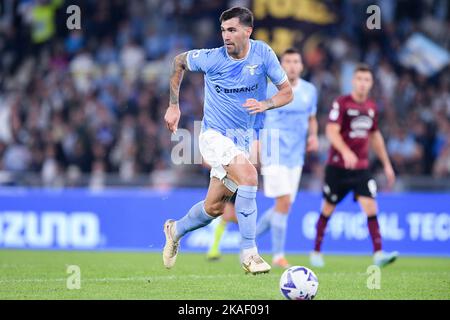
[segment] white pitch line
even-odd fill
[[[85,278],[81,277],[81,281],[86,282],[113,282],[136,281],[141,281],[145,282],[147,281],[170,280],[179,280],[192,279],[196,280],[209,279],[238,278],[246,275],[241,273],[235,273],[231,274],[205,275],[187,274],[189,275],[169,275],[153,276],[110,278]],[[0,279],[0,283],[16,283],[37,282],[35,283],[44,282],[63,282],[67,280],[67,278],[55,278],[51,279],[37,278],[25,278],[23,279]],[[414,274],[423,276],[428,275],[448,275],[450,272],[445,271],[435,272],[421,272],[402,272],[396,275],[399,276],[410,276]],[[323,275],[336,277],[334,276],[366,276],[366,273],[339,272],[323,273]],[[267,274],[255,276],[259,278],[278,278],[279,274]],[[249,277],[256,277],[251,275],[247,275]]]
[[[198,275],[175,275],[159,276],[137,277],[110,278],[85,278],[81,277],[81,282],[110,282],[133,281],[146,281],[169,280],[176,280],[189,278],[190,279],[216,279],[220,278],[241,277],[244,275],[242,274],[222,274],[220,275],[208,275],[204,276]],[[67,280],[67,278],[46,279],[38,278],[29,278],[25,279],[0,279],[0,283],[10,283],[33,282],[63,282]],[[263,275],[264,277],[268,277],[273,278],[279,275]]]

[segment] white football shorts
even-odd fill
[[[220,180],[233,193],[237,191],[237,184],[226,176],[227,174],[224,166],[229,164],[237,155],[242,154],[248,158],[248,154],[238,148],[231,139],[212,129],[207,129],[199,135],[199,150],[205,162],[211,166],[210,177],[214,177]]]
[[[290,195],[291,203],[294,203],[298,190],[302,172],[302,166],[298,166],[291,168],[286,166],[278,165],[270,165],[262,167],[261,171],[263,178],[264,193],[266,197],[275,198],[286,195]]]

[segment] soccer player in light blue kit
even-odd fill
[[[271,230],[272,250],[273,255],[272,266],[288,268],[289,264],[284,255],[284,250],[287,228],[288,214],[297,194],[306,151],[318,151],[318,140],[317,136],[318,126],[316,117],[317,105],[317,90],[312,84],[300,78],[303,68],[301,56],[298,50],[292,48],[286,50],[281,57],[281,64],[287,75],[293,89],[294,98],[292,102],[282,108],[265,112],[264,129],[260,134],[262,174],[263,178],[264,192],[267,197],[275,199],[274,206],[266,211],[257,224],[257,236],[269,229]],[[269,84],[267,96],[271,96],[277,90],[273,84]],[[273,146],[275,142],[279,146]]]
[[[204,72],[205,86],[204,117],[202,121],[202,131],[199,137],[199,148],[203,158],[211,167],[211,177],[206,199],[194,205],[184,217],[176,221],[170,219],[165,222],[164,227],[166,241],[163,251],[163,262],[166,268],[174,267],[178,251],[180,238],[189,232],[207,225],[214,219],[222,214],[226,200],[236,192],[235,205],[241,237],[241,264],[246,273],[268,273],[271,267],[259,256],[255,240],[257,211],[256,198],[258,177],[256,169],[247,158],[253,137],[256,114],[288,104],[293,98],[292,90],[286,75],[272,49],[263,42],[249,39],[253,30],[253,14],[247,8],[235,7],[222,13],[220,18],[222,35],[224,46],[214,49],[193,50],[179,55],[175,58],[170,81],[170,102],[164,119],[169,130],[175,133],[180,118],[179,99],[179,91],[184,71]],[[266,99],[267,77],[275,84],[278,90],[273,97]]]
[[[284,247],[287,229],[287,221],[291,206],[295,199],[297,193],[306,151],[318,151],[318,139],[317,135],[318,125],[316,117],[317,105],[317,91],[312,84],[300,78],[303,68],[302,58],[299,51],[294,48],[286,49],[281,58],[281,65],[285,71],[293,88],[294,98],[292,102],[282,108],[268,111],[259,115],[255,128],[260,129],[260,144],[264,190],[266,196],[275,199],[274,206],[267,210],[257,224],[257,236],[270,229],[272,238],[272,250],[273,254],[272,267],[288,268],[289,264],[284,255]],[[213,260],[220,258],[220,241],[228,221],[234,221],[233,207],[228,209],[231,213],[226,213],[222,216],[222,220],[215,230],[214,240],[208,252],[208,259]],[[277,90],[273,84],[268,84],[267,97],[272,96]],[[262,120],[265,115],[266,120]]]

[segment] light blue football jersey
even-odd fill
[[[290,168],[297,166],[303,166],[306,149],[308,130],[308,123],[309,117],[315,115],[317,111],[317,91],[314,85],[300,78],[293,90],[294,97],[292,102],[285,106],[265,112],[264,126],[264,130],[260,137],[261,142],[262,162],[263,166],[274,165],[279,165],[286,166]],[[267,92],[268,97],[273,95],[278,90],[273,84],[269,84]],[[278,147],[274,147],[274,139],[278,140]],[[277,134],[273,129],[279,130]]]
[[[259,101],[266,100],[268,77],[276,86],[287,81],[287,77],[272,49],[264,42],[250,39],[250,48],[247,56],[239,60],[234,59],[229,56],[224,46],[219,48],[194,50],[189,51],[187,57],[188,69],[191,71],[204,73],[205,87],[204,114],[202,122],[202,131],[213,129],[232,139],[239,149],[248,152],[254,136],[253,128],[259,125],[255,115],[250,115],[243,105],[247,99],[253,98]]]

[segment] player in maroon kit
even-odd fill
[[[398,252],[387,253],[382,251],[381,237],[377,218],[376,183],[368,169],[369,163],[368,157],[369,145],[371,146],[383,165],[389,188],[395,184],[395,174],[387,154],[383,138],[378,128],[376,103],[368,97],[373,84],[373,76],[369,67],[365,65],[359,65],[355,70],[352,82],[352,94],[345,96],[341,96],[333,103],[326,129],[326,135],[331,143],[325,174],[325,183],[323,189],[323,201],[321,214],[317,226],[314,250],[310,256],[311,265],[317,267],[324,267],[324,261],[321,252],[321,245],[328,220],[337,205],[349,192],[353,191],[354,199],[358,201],[362,209],[368,215],[368,226],[374,249],[374,265],[383,266],[393,262],[398,257]]]

